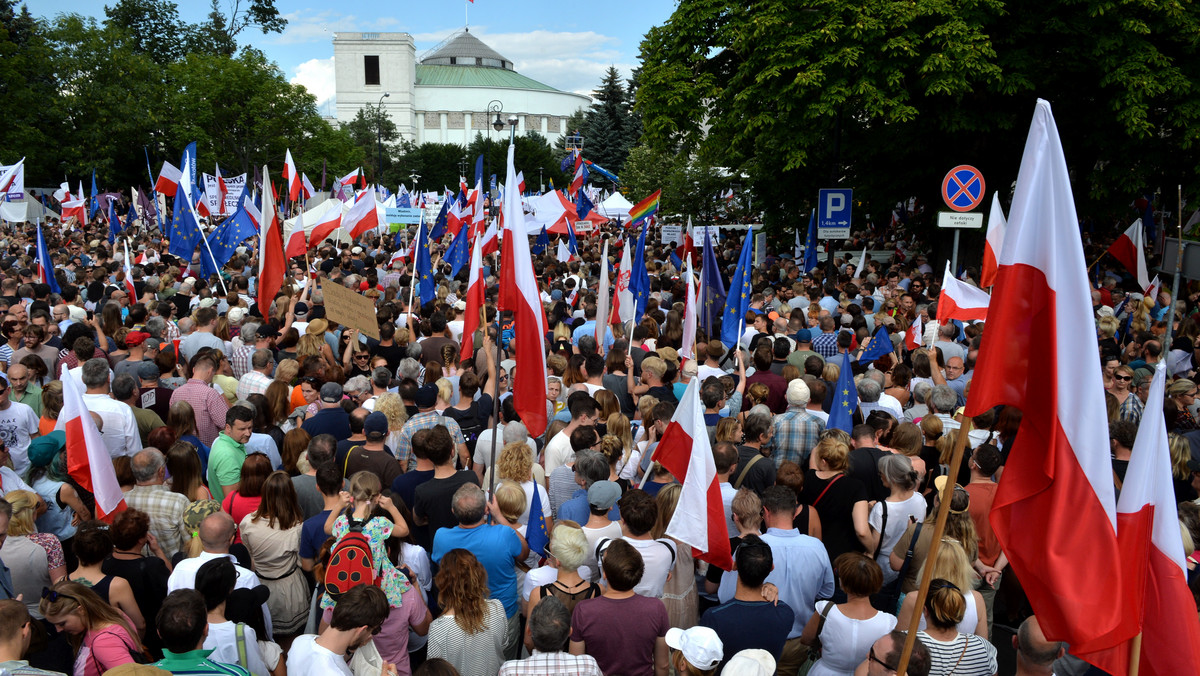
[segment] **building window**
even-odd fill
[[[365,85],[380,85],[380,73],[379,56],[375,55],[364,55],[365,81]]]
[[[449,59],[450,65],[456,65],[456,57],[450,57]]]

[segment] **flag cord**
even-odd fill
[[[906,676],[906,671],[914,646],[921,619],[923,615],[920,611],[924,606],[932,579],[934,565],[924,566],[914,608],[896,673],[900,676]],[[946,480],[943,488],[929,551],[924,560],[935,561],[943,536],[956,484]],[[954,446],[948,469],[946,473],[948,477],[957,477],[971,427],[971,420],[967,418],[962,421]],[[970,593],[970,589],[963,592]]]

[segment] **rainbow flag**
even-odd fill
[[[630,209],[629,213],[631,221],[626,226],[631,228],[656,215],[659,208],[661,189],[659,189]]]

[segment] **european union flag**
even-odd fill
[[[470,255],[469,244],[469,238],[467,230],[464,228],[454,238],[446,254],[445,259],[451,266],[451,277],[455,277],[464,266],[468,264]],[[424,283],[421,288],[424,289]]]
[[[200,227],[189,198],[182,189],[177,189],[176,195],[174,199],[174,211],[170,234],[170,240],[169,253],[190,262],[201,237]]]
[[[543,225],[542,229],[534,243],[531,247],[531,252],[535,255],[542,255],[545,251],[549,243],[546,227]]]
[[[432,241],[437,242],[441,240],[447,230],[448,224],[448,212],[451,199],[445,199],[443,202],[430,233],[430,237]]]
[[[871,362],[893,353],[894,348],[885,326],[880,325],[865,350],[860,355],[858,360],[862,363]]]
[[[115,243],[116,238],[122,229],[121,223],[115,212],[115,199],[110,199],[108,203],[108,241],[111,245]]]
[[[723,307],[726,301],[726,294],[723,280],[719,271],[719,265],[707,230],[704,230],[702,249],[701,288],[700,301],[703,305],[703,311],[698,318],[699,323],[711,336],[719,308]]]
[[[397,208],[408,208],[412,207],[410,195],[407,191],[403,191],[398,195],[397,204]]]
[[[733,350],[741,336],[739,332],[742,326],[742,320],[749,308],[752,291],[751,281],[753,260],[753,228],[748,226],[736,270],[731,281],[724,309],[722,313],[721,342],[728,348]]]
[[[91,180],[91,189],[89,201],[89,218],[93,220],[100,208],[96,178],[96,173],[94,168],[93,170]],[[112,241],[110,238],[110,244]]]
[[[207,236],[208,246],[201,256],[201,274],[206,278],[216,274],[232,258],[237,247],[247,239],[258,234],[258,230],[246,207],[246,196],[244,192],[242,202],[237,211]]]
[[[858,399],[856,387],[853,377],[849,355],[845,355],[841,366],[832,401],[826,428],[837,429],[850,433],[853,425],[853,416],[858,406]]]
[[[805,244],[805,250],[803,266],[803,271],[806,274],[817,268],[819,264],[817,256],[817,231],[815,221],[815,210],[810,215],[810,219]]]
[[[473,185],[480,186],[482,190],[482,182],[484,170],[484,155],[480,154],[477,158],[475,168],[475,181]]]
[[[629,288],[633,295],[635,308],[634,321],[639,323],[644,314],[650,291],[649,277],[645,262],[645,242],[648,226],[648,220],[643,223],[635,252],[629,284]]]
[[[542,556],[546,555],[546,548],[549,543],[549,536],[546,528],[541,499],[536,484],[528,518],[526,540],[530,551]]]
[[[425,227],[422,218],[418,228],[416,247],[416,270],[420,278],[420,296],[422,305],[431,302],[435,296],[435,292],[430,252],[430,241],[428,229]]]
[[[580,189],[577,195],[576,204],[578,219],[582,220],[586,218],[594,208],[594,205],[587,195],[585,190]]]
[[[568,239],[568,246],[571,254],[581,258],[579,248],[576,237],[574,228],[570,221],[567,221]]]

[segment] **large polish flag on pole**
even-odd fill
[[[113,464],[101,435],[85,404],[78,382],[68,374],[68,368],[64,363],[61,373],[63,396],[63,405],[56,424],[56,429],[65,431],[65,447],[68,475],[95,496],[97,518],[110,524],[116,514],[127,508]]]
[[[1125,570],[1135,598],[1135,604],[1131,612],[1140,621],[1143,639],[1140,651],[1139,673],[1148,676],[1164,676],[1195,672],[1200,661],[1200,625],[1197,621],[1197,607],[1187,582],[1187,568],[1174,493],[1169,445],[1162,407],[1148,407],[1139,426],[1117,508],[1118,526]],[[1130,645],[1121,644],[1109,650],[1080,656],[1116,676],[1128,673],[1132,670]],[[1163,400],[1167,367],[1159,363],[1150,388],[1149,401]]]
[[[481,238],[476,238],[472,250],[470,265],[470,270],[465,302],[466,306],[463,322],[461,354],[466,358],[474,355],[474,336],[480,326],[481,320],[480,312],[484,305],[485,293],[482,277],[482,250],[483,242]],[[468,233],[461,230],[458,236],[467,237]]]
[[[998,255],[1002,248],[1003,242],[1007,228],[1007,223],[1000,204],[998,193],[994,193],[989,217],[981,275],[980,285],[985,288],[994,285],[997,268]]]
[[[1122,571],[1107,420],[1089,285],[1067,165],[1049,102],[1038,100],[1020,168],[989,312],[989,329],[985,331],[965,413],[972,417],[1000,404],[1020,407],[1024,417],[996,495],[990,521],[1048,639],[1070,642],[1073,652],[1089,652],[1113,646],[1136,635],[1139,623],[1124,604],[1130,588]]]
[[[500,300],[502,309],[513,311],[516,343],[514,359],[522,368],[513,381],[513,394],[515,408],[532,436],[542,436],[547,425],[546,396],[546,366],[544,340],[547,323],[532,262],[520,193],[514,189],[505,192],[503,200],[504,228],[500,274]],[[506,185],[514,186],[518,184],[514,162],[514,145],[510,143],[507,156]]]
[[[1151,286],[1144,254],[1145,246],[1143,223],[1141,219],[1136,219],[1114,242],[1106,251],[1116,258],[1132,273],[1136,276],[1139,287],[1144,292]]]
[[[608,240],[605,239],[602,249],[602,255],[600,260],[601,274],[597,294],[597,301],[598,307],[596,317],[595,335],[597,342],[603,352],[604,343],[610,324],[608,320],[610,303],[610,284],[609,277]]]
[[[609,323],[618,322],[623,324],[633,320],[635,309],[633,294],[630,285],[632,270],[629,242],[627,237],[623,247],[621,261],[617,273],[613,302],[613,306]]]
[[[655,451],[653,459],[682,481],[682,486],[677,507],[665,533],[692,547],[697,557],[727,571],[732,569],[732,558],[720,488],[703,413],[704,409],[699,397],[700,378],[692,378],[680,402]]]
[[[257,285],[257,301],[258,307],[263,316],[268,316],[271,304],[282,285],[285,269],[285,262],[281,229],[275,206],[272,190],[263,190],[261,217],[259,223],[259,265]],[[264,164],[262,173],[264,187],[270,185],[268,168]]]
[[[954,319],[962,321],[986,320],[989,302],[991,297],[983,290],[967,284],[956,279],[952,273],[949,262],[947,262],[943,280],[941,293],[938,297],[937,308],[937,318],[939,322],[944,323]]]
[[[697,324],[696,304],[697,300],[696,287],[691,258],[689,255],[685,262],[687,282],[686,300],[683,327],[682,343],[679,352],[680,356],[695,360],[695,340]]]

